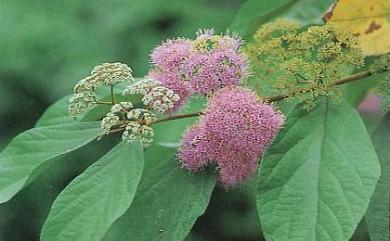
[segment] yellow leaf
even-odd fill
[[[360,39],[362,49],[365,55],[377,55],[390,52],[390,0],[338,0],[329,12],[325,14],[324,19],[329,22],[333,23],[339,27],[352,33]]]

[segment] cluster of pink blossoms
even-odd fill
[[[210,95],[219,89],[228,86],[235,86],[240,84],[248,75],[248,69],[247,58],[239,52],[242,41],[239,37],[227,35],[217,35],[211,30],[206,30],[197,32],[197,38],[192,40],[181,38],[166,41],[159,46],[155,48],[151,55],[151,59],[153,66],[152,70],[149,72],[148,77],[159,81],[166,87],[177,93],[180,97],[180,101],[176,103],[174,110],[177,110],[188,98],[191,94],[198,93],[196,94]]]
[[[182,166],[191,171],[199,171],[210,163],[217,166],[219,173],[219,180],[225,186],[233,186],[248,179],[256,172],[259,158],[283,124],[284,119],[282,114],[271,105],[261,102],[254,93],[238,86],[248,77],[248,61],[244,54],[239,52],[243,41],[236,35],[216,35],[211,29],[197,32],[197,37],[193,40],[181,38],[167,41],[156,47],[151,55],[153,67],[147,77],[157,80],[180,96],[180,100],[176,102],[173,111],[177,110],[192,94],[199,94],[211,97],[206,110],[199,123],[188,130],[183,139],[179,155]]]
[[[219,91],[210,99],[205,113],[201,118],[199,123],[188,130],[183,139],[181,149],[179,155],[182,166],[187,169],[193,171],[199,171],[209,163],[215,164],[219,171],[219,179],[222,184],[227,187],[232,186],[247,180],[256,172],[259,158],[267,146],[273,139],[283,124],[284,120],[283,114],[277,110],[271,105],[261,102],[254,93],[247,89],[239,87],[228,87]]]

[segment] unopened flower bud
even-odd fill
[[[179,95],[170,89],[161,85],[161,83],[157,81],[149,79],[145,79],[127,87],[123,92],[124,95],[135,94],[139,94],[143,95],[142,100],[143,104],[158,112],[163,113],[171,111],[175,105],[180,99]]]
[[[132,71],[130,67],[125,64],[121,63],[117,62],[119,63],[104,63],[95,67],[92,71],[91,74],[97,83],[102,83],[106,85],[114,85],[120,82],[129,81],[133,81]]]

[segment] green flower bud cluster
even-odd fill
[[[111,107],[111,110],[102,121],[102,127],[107,135],[118,127],[124,129],[122,135],[122,139],[129,142],[133,142],[136,138],[140,138],[143,144],[149,144],[153,141],[154,133],[151,125],[157,120],[154,112],[163,113],[171,111],[174,107],[175,103],[180,100],[179,95],[174,92],[169,88],[162,86],[160,82],[150,79],[144,79],[126,87],[123,92],[123,96],[132,95],[141,95],[142,97],[141,101],[145,107],[143,108],[137,108],[133,109],[133,104],[129,102],[122,102]]]
[[[363,64],[363,55],[357,39],[350,33],[340,30],[330,23],[323,26],[311,26],[307,28],[300,28],[299,24],[292,21],[280,19],[274,22],[265,24],[257,31],[253,37],[253,41],[247,45],[245,51],[248,55],[253,65],[253,71],[255,76],[247,84],[255,88],[260,95],[266,96],[272,94],[280,94],[299,93],[289,97],[296,97],[301,101],[305,101],[308,109],[315,104],[315,97],[321,95],[327,95],[336,101],[340,99],[340,91],[335,87],[328,87],[336,80],[342,78],[351,67],[361,67]],[[305,89],[311,89],[310,93],[306,94],[299,91]]]
[[[140,138],[143,144],[148,144],[152,143],[154,135],[153,129],[149,126],[156,120],[155,116],[151,111],[146,109],[138,108],[133,109],[133,104],[130,102],[121,102],[121,103],[113,105],[110,112],[103,118],[101,123],[101,127],[105,132],[105,134],[109,134],[118,130],[124,130],[122,134],[122,140],[129,142],[134,142],[136,138]]]
[[[157,81],[149,79],[144,79],[133,84],[129,86],[123,91],[123,95],[131,95],[138,94],[143,96],[142,101],[145,106],[147,106],[157,112],[162,113],[169,112],[173,110],[176,102],[180,101],[180,96],[170,89],[161,85],[161,83]]]
[[[129,82],[133,81],[132,71],[130,67],[125,64],[121,63],[104,63],[97,66],[92,70],[91,75],[81,80],[75,85],[74,90],[74,94],[70,98],[69,112],[71,116],[76,117],[88,110],[96,105],[96,101],[97,97],[95,92],[98,87],[103,86],[113,86],[121,82]]]
[[[125,81],[131,81],[133,80],[132,71],[130,67],[125,64],[121,63],[117,62],[119,63],[104,63],[95,67],[92,71],[91,73],[95,80],[98,84],[112,85],[116,85],[117,83]]]
[[[149,110],[145,109],[134,109],[127,113],[128,122],[122,135],[122,139],[128,142],[132,142],[138,137],[140,137],[143,144],[150,144],[153,142],[154,132],[150,125],[156,120],[156,116]]]
[[[149,144],[153,141],[154,133],[151,126],[157,119],[154,113],[168,113],[173,110],[175,105],[180,99],[179,95],[172,90],[164,86],[160,82],[150,79],[145,79],[132,83],[123,90],[123,96],[136,95],[140,95],[143,106],[139,107],[128,101],[116,102],[114,96],[114,86],[121,82],[133,82],[132,70],[126,64],[118,63],[107,63],[96,66],[92,71],[91,75],[79,81],[74,88],[74,93],[70,99],[69,112],[71,116],[75,117],[81,114],[87,110],[99,104],[107,105],[111,105],[111,109],[100,122],[105,135],[115,132],[122,132],[122,139],[128,142],[132,142],[139,138],[144,145]],[[97,100],[96,89],[102,86],[109,86],[111,89],[111,102]]]
[[[95,104],[96,96],[94,92],[90,91],[84,91],[79,93],[75,93],[70,97],[69,102],[69,112],[72,117],[76,117],[95,106]]]

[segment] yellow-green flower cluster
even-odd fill
[[[373,74],[376,74],[387,71],[390,71],[390,53],[378,57],[369,67],[369,71]]]
[[[358,40],[351,34],[339,29],[330,23],[323,26],[311,26],[307,28],[300,28],[299,24],[292,21],[281,19],[271,23],[264,24],[255,34],[252,42],[248,44],[245,50],[249,57],[253,65],[253,70],[255,77],[247,83],[256,88],[260,95],[285,94],[293,93],[303,89],[312,89],[309,94],[299,94],[293,95],[301,100],[305,100],[309,108],[314,102],[315,96],[322,95],[328,95],[335,100],[339,99],[339,91],[334,88],[330,88],[331,83],[344,76],[351,67],[359,67],[363,65],[363,55],[359,46]]]

